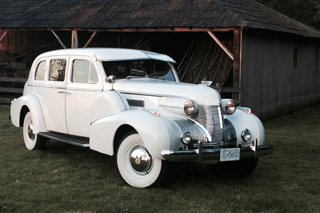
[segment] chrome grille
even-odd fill
[[[206,138],[202,131],[194,124],[186,120],[175,120],[175,121],[179,126],[181,128],[182,132],[189,132],[192,136],[193,139],[197,141],[202,141],[202,142],[206,141]]]
[[[199,107],[199,111],[198,115],[194,118],[193,119],[195,120],[206,128],[212,138],[212,142],[219,144],[219,142],[222,146],[223,142],[222,143],[223,128],[222,119],[221,108],[216,106],[206,106],[200,105]]]

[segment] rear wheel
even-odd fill
[[[30,112],[28,112],[25,117],[24,119],[23,128],[23,133],[24,141],[25,145],[28,150],[38,150],[45,149],[45,147],[47,139],[40,136],[36,134],[34,134],[33,129],[33,122],[32,117]]]
[[[246,158],[242,159],[238,160],[240,161],[220,162],[218,163],[213,165],[209,164],[207,166],[210,171],[219,176],[229,178],[245,178],[252,174],[256,167],[258,162],[258,158]]]
[[[117,155],[117,164],[119,172],[123,179],[130,185],[134,187],[143,188],[157,185],[163,180],[165,169],[165,164],[161,159],[153,158],[148,151],[143,142],[139,134],[132,132],[123,138],[118,148]]]

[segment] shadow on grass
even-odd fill
[[[54,141],[50,141],[47,145],[45,150],[41,151],[37,151],[40,159],[50,158],[53,159],[60,159],[67,163],[66,167],[82,169],[92,169],[99,170],[101,175],[108,178],[112,172],[112,177],[116,176],[119,180],[120,186],[127,186],[127,184],[122,180],[117,168],[116,160],[115,156],[108,156],[91,150],[87,148],[76,147],[71,145]],[[172,188],[178,188],[191,185],[199,187],[205,187],[209,185],[224,184],[229,185],[230,183],[235,184],[243,184],[251,180],[250,176],[246,179],[227,179],[215,175],[209,171],[205,164],[199,163],[169,163],[165,178],[161,185],[155,188],[169,189]],[[252,179],[256,176],[253,172]]]

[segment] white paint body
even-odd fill
[[[118,79],[113,85],[105,81],[107,77],[101,61],[146,60],[151,59],[174,63],[173,59],[165,55],[144,51],[123,49],[89,48],[87,49],[76,49],[52,51],[38,56],[33,63],[28,80],[25,85],[23,96],[13,101],[11,107],[11,121],[16,127],[20,126],[24,110],[30,111],[34,121],[34,133],[51,131],[71,135],[89,138],[90,148],[96,151],[110,155],[115,155],[115,139],[117,131],[124,126],[129,126],[139,134],[147,149],[154,158],[164,159],[160,153],[164,150],[177,150],[184,147],[180,140],[182,131],[175,120],[186,120],[191,117],[185,114],[183,107],[186,100],[193,100],[200,106],[210,106],[221,107],[221,99],[219,93],[210,87],[179,82],[177,75],[172,66],[172,70],[175,81],[167,81],[149,78]],[[237,142],[242,144],[241,132],[246,128],[250,129],[253,137],[258,139],[259,146],[264,143],[264,129],[262,124],[256,116],[238,110],[232,115],[220,115],[230,120],[236,132]],[[84,60],[89,61],[97,72],[97,82],[85,84],[72,82],[73,60]],[[49,80],[50,59],[66,59],[66,71],[65,80],[58,82]],[[45,76],[44,80],[35,80],[36,71],[40,61],[45,61],[46,65]],[[128,100],[141,101],[138,103],[143,103],[143,107],[128,104]]]

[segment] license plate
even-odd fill
[[[228,161],[236,161],[240,160],[240,148],[229,148],[227,149],[221,149],[220,152],[220,160],[221,162]]]

